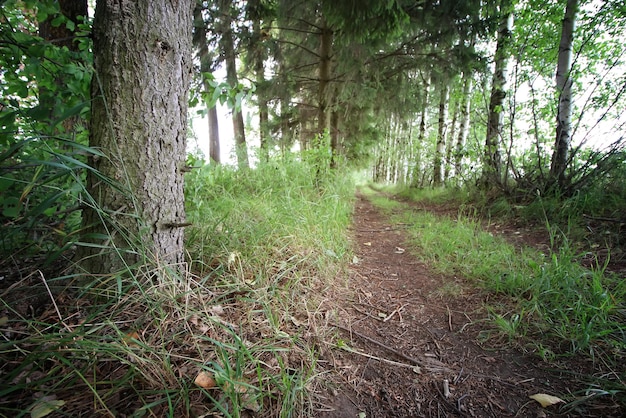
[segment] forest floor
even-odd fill
[[[609,399],[596,399],[584,377],[593,373],[593,366],[588,358],[574,357],[546,363],[536,354],[521,352],[504,341],[480,339],[485,332],[493,332],[494,328],[487,320],[486,303],[493,301],[494,296],[466,282],[463,277],[445,277],[435,273],[410,253],[403,225],[394,224],[363,196],[359,194],[355,207],[353,226],[354,251],[358,260],[350,266],[348,283],[328,297],[335,301],[337,316],[335,325],[341,344],[322,350],[319,363],[335,378],[336,385],[321,397],[319,409],[315,416],[330,418],[379,417],[532,417],[561,416],[609,417],[626,416],[626,411]],[[544,246],[549,242],[546,232],[509,225],[490,226],[490,231],[507,237],[516,245]],[[544,408],[528,396],[547,393],[567,400],[568,405],[560,404]],[[459,208],[411,203],[416,210],[430,210],[442,216],[456,216]],[[452,293],[445,289],[458,289]]]

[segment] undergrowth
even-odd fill
[[[307,416],[313,407],[309,394],[320,382],[316,368],[318,338],[323,338],[326,317],[320,313],[321,294],[331,283],[326,281],[344,267],[349,246],[345,233],[350,218],[353,187],[348,176],[330,175],[315,179],[316,169],[303,162],[284,160],[246,171],[203,165],[187,175],[186,190],[188,217],[193,224],[185,234],[189,253],[187,269],[160,265],[157,259],[125,276],[93,277],[87,284],[66,273],[48,277],[41,271],[34,271],[2,289],[0,357],[0,416],[141,416],[261,416]]]

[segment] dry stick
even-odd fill
[[[398,356],[415,364],[419,366],[428,368],[432,370],[447,371],[452,371],[451,369],[444,367],[436,367],[430,366],[419,360],[404,354],[382,343],[367,336],[357,332],[358,331],[348,329],[340,325],[336,324],[330,324],[349,333],[354,334],[391,352]]]
[[[383,322],[387,322],[388,321],[396,314],[398,314],[400,317],[400,312],[403,308],[407,306],[407,304],[403,304],[403,305],[396,309],[389,315],[384,319],[383,318]],[[400,320],[401,321],[402,321],[401,317]]]
[[[453,332],[451,316],[451,313],[448,305],[446,305],[446,307],[448,315],[448,323],[450,332]]]
[[[58,307],[49,287],[45,278],[43,274],[40,270],[37,270],[47,290],[60,321],[66,329],[70,332],[72,332],[71,328],[66,324],[65,323]]]

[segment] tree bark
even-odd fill
[[[551,162],[550,177],[551,183],[556,184],[561,191],[566,185],[566,178],[565,174],[568,163],[571,140],[572,92],[572,79],[570,76],[573,52],[573,42],[576,18],[578,7],[578,0],[567,0],[565,15],[562,24],[562,29],[560,42],[556,75],[556,89],[559,94],[559,98],[557,118],[556,139]]]
[[[183,186],[186,150],[187,109],[191,67],[191,37],[193,0],[161,0],[130,2],[98,0],[93,27],[94,74],[90,145],[101,150],[104,156],[91,159],[93,170],[88,172],[86,206],[83,212],[84,244],[76,251],[80,266],[87,272],[95,274],[109,274],[127,269],[137,263],[155,262],[161,265],[180,265],[183,261],[183,228],[185,221]]]
[[[501,156],[499,146],[503,127],[504,115],[503,111],[504,101],[506,97],[506,86],[508,77],[507,64],[508,66],[509,46],[512,37],[513,17],[513,9],[511,0],[501,0],[500,5],[500,13],[502,20],[500,24],[497,37],[497,45],[495,55],[495,67],[492,84],[484,154],[483,181],[485,185],[493,183],[497,184],[501,183],[502,170],[501,165]]]

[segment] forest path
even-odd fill
[[[322,396],[318,417],[543,417],[547,414],[529,395],[545,393],[557,396],[570,390],[566,371],[558,371],[535,356],[525,355],[512,349],[500,347],[489,349],[476,344],[480,334],[489,331],[484,304],[489,295],[474,288],[459,278],[444,277],[432,272],[409,251],[405,225],[394,224],[362,195],[358,194],[352,226],[355,256],[359,258],[349,269],[349,281],[344,289],[337,289],[332,297],[336,303],[336,329],[344,346],[323,350],[319,364],[326,364],[338,381],[337,389]],[[547,412],[552,416],[557,407],[553,406]],[[559,416],[580,416],[578,412]]]

